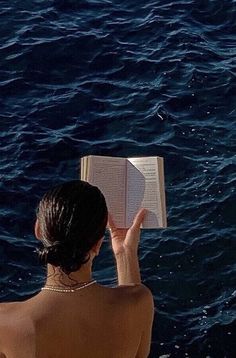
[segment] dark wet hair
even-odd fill
[[[107,223],[107,218],[108,214],[105,199],[103,195],[98,188],[93,186],[86,182],[79,180],[74,180],[55,187],[47,192],[39,203],[37,215],[40,233],[40,240],[43,245],[38,251],[39,257],[44,264],[49,263],[57,267],[59,266],[64,273],[69,274],[74,271],[79,270],[81,266],[89,260],[89,251],[104,235]]]

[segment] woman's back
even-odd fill
[[[141,209],[135,217],[132,225],[129,229],[117,228],[111,217],[107,222],[108,214],[105,199],[99,189],[81,181],[71,181],[60,185],[48,191],[43,197],[39,204],[35,226],[35,234],[41,245],[39,256],[43,263],[47,265],[47,277],[41,292],[28,301],[0,305],[0,358],[147,358],[150,349],[151,333],[154,312],[152,295],[148,288],[141,284],[138,256],[137,252],[140,235],[140,227],[146,211]],[[114,288],[100,286],[93,279],[92,268],[94,258],[99,255],[100,248],[104,237],[107,224],[109,225],[111,244],[117,268],[118,287]]]
[[[7,358],[58,358],[122,358],[147,357],[149,346],[145,345],[145,341],[150,342],[150,328],[153,317],[152,296],[149,290],[143,285],[109,288],[97,284],[74,293],[42,292],[30,300],[20,303],[7,304],[2,307],[0,329],[1,337],[4,337],[3,350]]]

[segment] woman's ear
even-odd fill
[[[36,238],[39,240],[40,240],[40,228],[38,219],[36,219],[35,225],[34,229]]]

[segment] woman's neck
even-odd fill
[[[88,282],[92,280],[92,277],[91,264],[88,263],[84,265],[80,268],[80,270],[73,272],[68,275],[63,272],[60,268],[56,267],[53,266],[49,264],[47,267],[47,274],[46,285],[59,286],[75,286],[80,284],[81,283]]]

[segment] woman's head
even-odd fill
[[[91,185],[84,181],[76,180],[64,183],[48,191],[43,197],[39,204],[37,216],[38,237],[43,244],[43,248],[38,250],[40,259],[45,263],[49,263],[55,266],[59,266],[63,272],[67,274],[79,270],[81,266],[89,260],[89,252],[92,248],[104,235],[106,227],[108,214],[105,200],[103,195],[98,188]]]

